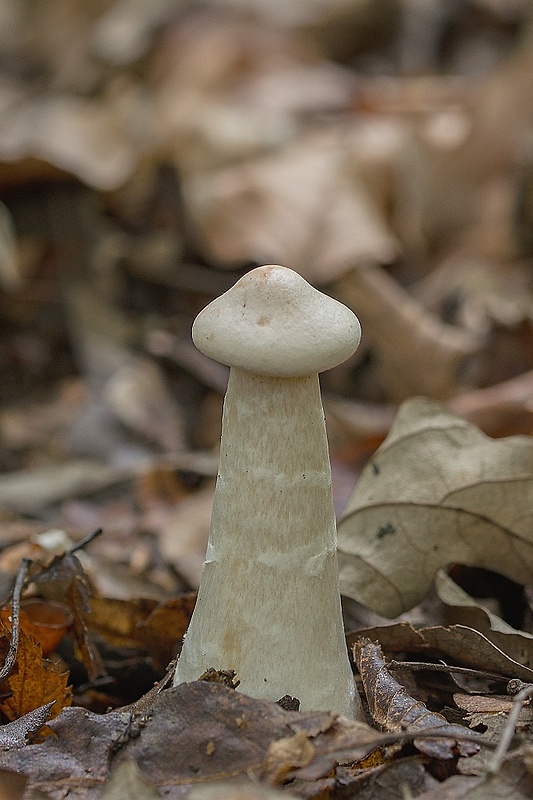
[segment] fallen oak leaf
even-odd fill
[[[415,738],[414,743],[418,750],[434,758],[451,759],[457,750],[462,756],[474,755],[481,747],[473,741],[460,741],[465,730],[460,726],[450,724],[442,715],[429,711],[424,703],[411,697],[403,686],[394,679],[387,669],[380,646],[365,638],[360,638],[354,644],[353,651],[367,697],[370,713],[375,722],[388,731],[406,729],[423,733],[425,729],[434,733],[437,729],[449,734],[450,739]]]
[[[423,599],[439,569],[449,563],[461,563],[485,568],[505,575],[516,582],[529,583],[533,561],[533,439],[524,435],[492,440],[475,427],[427,398],[415,398],[402,404],[389,434],[363,471],[349,500],[338,528],[340,581],[342,593],[386,616],[395,617],[411,608]]]

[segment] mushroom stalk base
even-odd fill
[[[360,712],[345,642],[338,585],[335,519],[332,498],[330,465],[318,375],[284,378],[257,375],[232,367],[224,406],[220,461],[209,542],[197,602],[177,665],[174,684],[195,680],[207,669],[235,670],[240,681],[239,691],[261,699],[277,700],[287,694],[300,699],[302,710],[327,709],[353,718]]]

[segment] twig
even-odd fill
[[[13,591],[11,619],[11,633],[9,649],[3,666],[0,672],[0,681],[6,679],[10,674],[14,666],[17,656],[20,630],[19,625],[20,599],[23,586],[29,566],[32,561],[28,558],[23,558],[18,571]]]
[[[492,776],[498,773],[500,770],[514,735],[518,718],[524,702],[533,696],[533,685],[528,684],[516,694],[513,700],[513,704],[507,720],[501,737],[487,770],[488,775]]]
[[[386,665],[389,670],[406,669],[413,671],[420,671],[424,670],[448,673],[455,673],[502,682],[505,682],[509,679],[504,676],[492,673],[470,668],[451,666],[443,663],[425,662],[414,662],[390,660]]]
[[[84,548],[96,538],[103,533],[103,529],[100,528],[85,537],[79,542],[73,545],[66,551],[68,554],[72,554]]]

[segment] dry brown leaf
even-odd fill
[[[414,731],[428,729],[449,731],[450,739],[441,739],[421,738],[414,741],[417,749],[434,758],[449,759],[453,757],[456,749],[463,757],[478,752],[479,746],[472,742],[454,741],[453,737],[466,733],[461,726],[449,724],[442,715],[429,711],[423,702],[416,700],[408,694],[405,688],[395,680],[387,670],[380,646],[363,637],[355,642],[353,651],[367,697],[370,713],[375,722],[387,730],[391,731],[403,729]]]
[[[387,438],[369,462],[356,485],[339,524],[339,555],[342,592],[386,616],[394,617],[416,605],[426,594],[438,569],[449,563],[466,563],[498,572],[517,582],[529,582],[533,560],[533,537],[531,523],[533,512],[533,439],[520,436],[491,440],[476,428],[430,400],[417,398],[403,403]]]
[[[184,445],[182,425],[179,407],[166,386],[162,371],[155,362],[145,358],[137,358],[118,369],[107,381],[103,390],[105,401],[115,416],[125,424],[152,441],[156,442],[167,452],[175,452],[183,449]]]
[[[35,576],[34,580],[49,597],[55,599],[61,599],[70,609],[73,619],[71,630],[75,641],[78,656],[83,663],[91,680],[106,674],[106,670],[100,655],[93,641],[87,625],[87,619],[90,609],[89,600],[92,593],[92,585],[79,560],[75,554],[67,552],[54,558],[44,571]]]
[[[16,161],[30,156],[44,160],[79,177],[88,184],[103,190],[112,190],[121,185],[133,173],[139,153],[138,145],[129,134],[127,123],[128,115],[139,113],[139,120],[143,114],[139,93],[135,86],[124,84],[117,97],[90,100],[66,94],[43,96],[12,111],[0,134],[0,154],[5,161]]]
[[[333,130],[326,134],[310,136],[287,147],[278,153],[209,174],[199,174],[186,181],[184,189],[189,213],[211,257],[221,266],[232,267],[252,262],[288,264],[311,282],[326,282],[334,279],[349,267],[365,261],[389,262],[397,253],[397,243],[345,150],[342,130]]]
[[[20,632],[15,671],[7,678],[3,685],[11,692],[10,696],[2,698],[0,702],[0,711],[10,720],[16,720],[28,713],[54,701],[54,705],[50,709],[50,717],[58,716],[63,708],[71,704],[71,690],[68,684],[68,672],[61,671],[61,667],[43,658],[41,645],[21,630]],[[5,636],[10,635],[10,627],[0,622],[0,632]]]
[[[471,597],[447,575],[444,570],[439,570],[436,577],[436,590],[439,597],[447,607],[447,623],[452,624],[458,624],[475,629],[481,633],[501,650],[516,661],[533,669],[533,634],[515,629],[498,616],[485,607],[482,602],[476,601]]]
[[[403,623],[366,628],[348,636],[348,643],[353,645],[360,636],[379,643],[385,652],[390,654],[406,652],[419,653],[428,657],[444,659],[449,663],[458,664],[474,669],[499,674],[506,678],[517,678],[528,683],[533,683],[533,670],[512,659],[478,631],[461,625],[425,627],[416,629],[409,623]]]
[[[137,630],[138,626],[159,606],[156,600],[145,598],[134,598],[127,600],[116,598],[93,596],[90,600],[90,611],[86,618],[86,622],[91,631],[98,633],[108,644],[124,647],[139,647],[140,640]]]
[[[383,269],[376,264],[366,264],[347,272],[335,285],[335,296],[353,310],[358,316],[379,366],[380,378],[390,397],[397,400],[418,394],[425,394],[436,399],[444,399],[455,393],[460,385],[462,378],[482,348],[483,338],[469,331],[444,323],[404,289]]]
[[[164,671],[171,660],[176,655],[189,624],[196,600],[196,592],[190,592],[171,599],[161,604],[147,617],[137,625],[136,632],[146,651],[152,659],[156,670]]]

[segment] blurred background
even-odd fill
[[[196,352],[189,332],[196,313],[249,269],[262,263],[282,263],[351,307],[362,321],[363,343],[352,360],[321,377],[331,446],[336,508],[340,512],[364,462],[385,437],[400,401],[415,395],[432,396],[494,436],[533,431],[533,36],[530,2],[522,0],[82,0],[0,0],[0,569],[10,574],[20,555],[48,545],[40,536],[52,526],[73,542],[99,526],[105,528],[85,565],[100,592],[107,597],[147,596],[160,599],[197,586],[208,531],[227,369]]]

